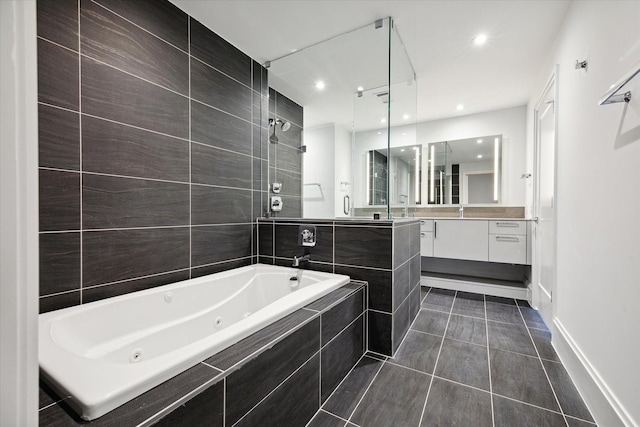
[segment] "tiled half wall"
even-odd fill
[[[293,125],[287,133],[279,133],[281,143],[276,146],[268,143],[268,86],[266,69],[166,0],[38,0],[38,73],[40,215],[40,311],[45,312],[249,264],[256,261],[255,219],[267,210],[267,176],[270,165],[276,178],[286,183],[287,215],[300,213],[301,156],[296,148],[301,144],[302,107],[273,91],[273,109]]]
[[[386,355],[392,355],[398,347],[419,309],[420,291],[420,265],[419,220],[332,220],[288,219],[258,219],[258,240],[259,262],[287,266],[291,266],[293,257],[308,253],[312,256],[310,262],[301,264],[301,268],[349,275],[353,280],[368,281],[368,350]],[[298,246],[298,227],[302,224],[316,225],[317,243],[315,247],[305,248]]]

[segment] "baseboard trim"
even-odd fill
[[[559,319],[555,317],[552,343],[558,355],[591,413],[598,425],[610,427],[621,426],[633,427],[637,425],[612,392],[564,327]]]
[[[421,285],[424,286],[440,288],[466,292],[479,293],[494,296],[527,300],[527,288],[521,288],[470,281],[466,281],[458,279],[451,279],[427,276],[421,276]]]

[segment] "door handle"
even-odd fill
[[[350,199],[349,195],[345,195],[343,199],[343,211],[345,215],[349,215],[350,209]]]
[[[434,239],[437,238],[437,221],[434,220]]]

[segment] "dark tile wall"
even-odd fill
[[[283,318],[114,410],[90,423],[99,426],[153,424],[160,426],[181,426],[204,425],[212,426],[305,425],[351,370],[362,358],[366,349],[365,329],[366,303],[366,285],[361,282],[352,282]],[[42,382],[40,392],[40,425],[86,425],[75,415],[64,399],[58,398],[47,385]]]
[[[259,263],[291,266],[293,257],[308,253],[312,256],[310,262],[302,264],[302,268],[348,275],[353,279],[368,282],[368,350],[391,356],[398,347],[419,310],[420,302],[420,267],[419,224],[417,220],[374,221],[367,220],[258,219],[258,243]],[[297,245],[297,232],[300,224],[312,224],[316,226],[317,242],[316,247],[306,248]]]
[[[166,0],[37,0],[40,187],[40,312],[88,302],[256,262],[255,219],[266,209],[266,191],[260,186],[268,171],[268,94],[267,71],[240,51]],[[302,114],[290,100],[277,96],[274,100],[282,116],[297,124],[281,139],[283,148],[295,143],[287,139],[299,133]],[[296,158],[279,146],[275,154],[286,167],[273,167],[290,175],[301,170],[294,162]]]
[[[303,124],[303,108],[295,102],[269,87],[269,118],[282,120],[291,123],[290,128],[285,132],[278,126],[269,130],[269,145],[268,180],[264,181],[269,183],[269,196],[275,195],[271,190],[271,184],[275,182],[283,184],[279,195],[282,199],[283,205],[282,211],[270,213],[272,217],[302,218],[302,159],[303,153],[300,148],[303,144],[302,138]]]

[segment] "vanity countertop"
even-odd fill
[[[457,217],[437,216],[432,216],[428,217],[415,217],[416,219],[429,220],[476,220],[507,221],[531,221],[531,218],[509,218],[487,217],[465,217],[461,218]]]

